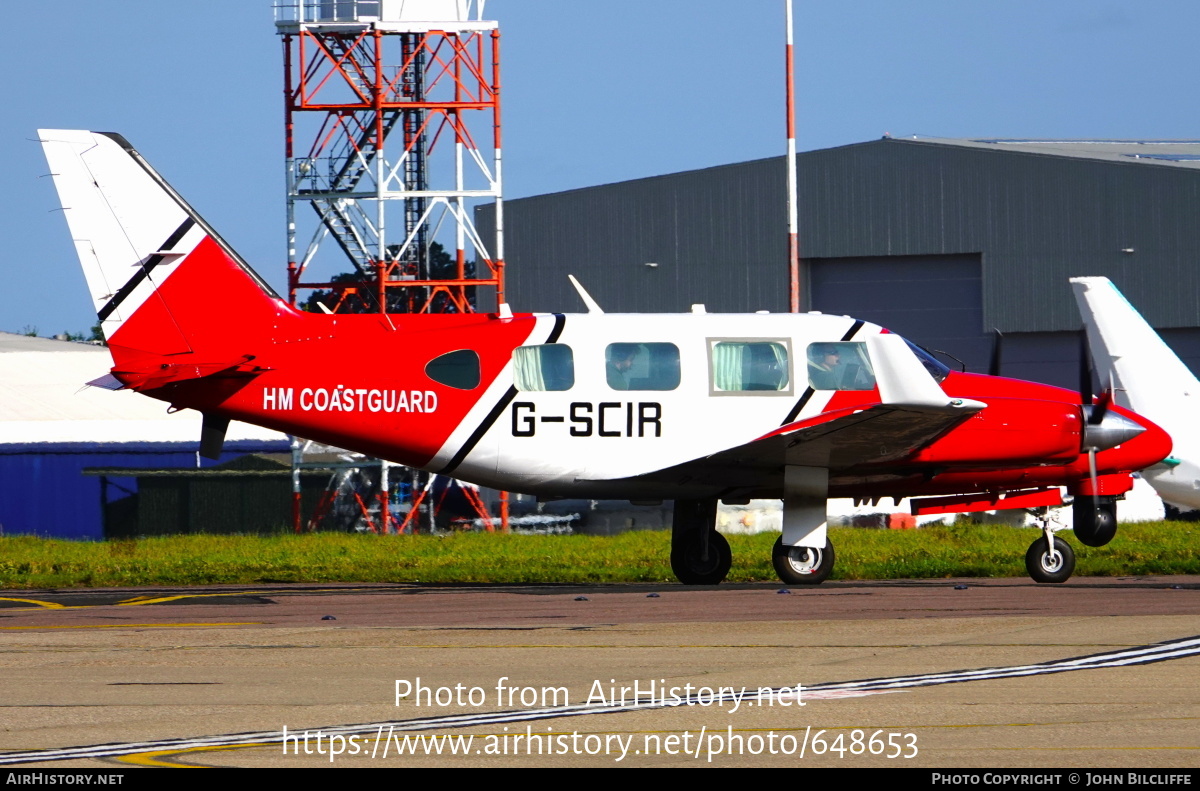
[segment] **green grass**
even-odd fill
[[[11,589],[268,583],[272,582],[573,583],[671,582],[668,532],[633,532],[613,537],[464,534],[447,537],[328,534],[261,536],[196,535],[93,543],[21,537],[0,537],[0,587]],[[1027,547],[1039,535],[1035,530],[992,526],[955,526],[906,531],[835,529],[829,531],[838,556],[833,579],[864,579],[1025,576],[1023,560]],[[1077,557],[1076,576],[1200,574],[1200,524],[1162,522],[1122,526],[1112,544],[1099,549],[1081,546],[1068,531],[1058,534],[1074,546]],[[728,536],[734,555],[730,582],[775,581],[769,553],[778,534]]]

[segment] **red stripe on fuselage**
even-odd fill
[[[212,376],[169,384],[148,394],[179,406],[214,412],[289,433],[419,467],[427,464],[507,365],[513,350],[527,339],[538,321],[527,313],[503,320],[493,314],[408,315],[350,314],[306,314],[268,296],[208,237],[175,270],[158,289],[174,323],[180,327],[194,353],[158,358],[171,363],[223,361],[249,356],[253,365],[266,370],[253,376]],[[118,368],[155,362],[136,345],[164,328],[164,316],[138,311],[113,336],[113,353]],[[480,383],[468,391],[431,381],[424,367],[440,355],[464,349],[474,350],[480,357]]]

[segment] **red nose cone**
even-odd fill
[[[1113,406],[1113,411],[1145,427],[1145,431],[1133,438],[1111,449],[1100,452],[1097,456],[1097,461],[1105,470],[1124,471],[1137,471],[1155,464],[1168,456],[1172,449],[1172,441],[1167,432],[1145,417],[1119,407]]]

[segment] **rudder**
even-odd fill
[[[135,355],[171,355],[199,351],[207,335],[199,330],[213,328],[213,303],[219,298],[222,311],[238,311],[239,321],[251,320],[254,313],[270,311],[271,302],[280,298],[120,135],[76,130],[38,130],[103,333],[117,357],[124,349]]]

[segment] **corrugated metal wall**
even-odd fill
[[[1108,275],[1157,327],[1200,327],[1200,268],[1193,262],[1200,248],[1200,171],[1142,161],[1124,163],[888,139],[800,155],[801,249],[805,258],[867,257],[980,254],[983,262],[983,331],[1048,332],[1074,329],[1080,324],[1066,278],[1081,275]],[[581,306],[565,278],[575,273],[607,311],[679,311],[698,301],[715,311],[786,310],[786,259],[783,161],[780,157],[506,202],[508,300],[517,310],[578,310]],[[489,205],[478,209],[477,219],[487,239],[493,215]]]
[[[821,305],[823,312],[848,315],[876,323],[915,341],[930,350],[947,352],[954,357],[941,360],[953,368],[958,367],[953,358],[966,362],[972,372],[986,372],[991,350],[991,336],[981,331],[981,265],[978,255],[941,255],[937,256],[810,259],[808,286],[814,302]]]
[[[1081,324],[1066,279],[1081,275],[1105,275],[1111,278],[1156,326],[1200,326],[1200,270],[1193,264],[1200,249],[1200,225],[1193,219],[1200,208],[1200,171],[1133,161],[1122,163],[895,140],[887,140],[806,154],[800,168],[802,201],[805,205],[802,248],[806,256],[853,256],[983,253],[984,322],[1005,332],[1064,331]]]
[[[626,312],[675,312],[688,310],[692,303],[706,303],[712,311],[786,310],[787,294],[779,278],[769,274],[773,263],[786,258],[786,237],[772,238],[784,214],[777,198],[784,188],[784,173],[774,161],[760,161],[506,202],[507,300],[517,310],[580,312],[584,308],[565,277],[572,272],[606,310]],[[493,222],[492,206],[481,207],[477,218],[487,239]]]

